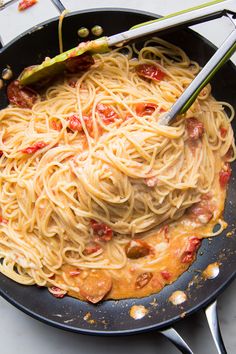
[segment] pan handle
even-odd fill
[[[215,300],[214,302],[210,304],[206,309],[205,307],[205,312],[212,336],[216,346],[217,352],[220,354],[227,354],[226,348],[225,348],[220,329],[218,317],[217,308],[217,301]]]
[[[179,349],[181,353],[186,354],[193,354],[193,352],[185,341],[174,328],[170,327],[170,328],[164,330],[160,330],[159,333],[160,333],[166,337],[169,340]]]

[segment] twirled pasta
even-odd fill
[[[201,237],[212,235],[212,228],[222,212],[225,192],[220,189],[218,173],[226,161],[232,161],[235,156],[234,138],[230,122],[234,115],[232,106],[223,102],[217,102],[211,95],[210,84],[205,88],[185,116],[180,116],[171,127],[157,125],[159,116],[169,110],[200,69],[198,64],[190,60],[181,49],[160,39],[156,38],[146,42],[144,47],[139,51],[134,47],[114,50],[107,54],[94,55],[95,63],[90,70],[80,74],[67,75],[51,85],[31,109],[10,106],[0,111],[0,148],[3,153],[0,159],[0,197],[2,221],[0,228],[0,256],[2,260],[0,271],[17,282],[28,285],[55,286],[81,298],[80,283],[71,278],[68,271],[75,268],[84,271],[102,270],[113,279],[113,292],[110,296],[116,298],[135,295],[133,288],[122,292],[114,282],[121,284],[126,273],[132,285],[132,268],[135,276],[142,271],[158,272],[171,254],[171,249],[177,245],[182,250],[190,232],[201,232]],[[187,226],[185,211],[211,193],[222,202],[215,208],[212,223],[202,226],[192,224]],[[127,246],[132,238],[143,238],[159,251],[149,256],[134,261],[127,258]],[[111,241],[95,240],[101,246],[89,255],[83,252],[94,237],[91,219],[104,224],[112,229],[113,235]],[[148,80],[138,75],[136,68],[143,63],[154,65],[164,73],[163,80]],[[200,141],[191,144],[186,124],[192,116],[204,125],[204,133]],[[158,246],[163,236],[157,226],[169,223],[176,226],[176,220],[182,220],[177,228],[178,233],[170,232],[167,246]],[[107,123],[97,109],[99,104],[110,107],[116,118]],[[70,129],[68,117],[76,114],[81,123],[81,131]],[[138,115],[137,106],[146,103],[155,107],[151,113]],[[30,154],[24,152],[29,146],[43,141],[45,146]],[[174,280],[187,266],[176,267],[176,273],[170,281]],[[161,286],[139,292],[141,296],[157,290]],[[230,118],[224,112],[224,105],[231,110]],[[230,148],[234,152],[227,157]],[[183,229],[188,231],[183,237]],[[176,255],[176,262],[181,262]],[[225,133],[221,133],[222,126]]]

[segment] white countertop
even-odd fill
[[[128,337],[109,338],[101,337],[94,337],[64,332],[41,323],[31,318],[7,303],[4,299],[0,298],[0,354],[7,354],[114,354],[126,353],[133,354],[173,354],[179,352],[164,338],[156,332]],[[56,9],[49,0],[38,0],[39,4],[20,15],[17,11],[17,2],[0,12],[0,36],[5,44],[15,37],[14,36],[47,19],[59,15]],[[84,2],[76,0],[62,0],[63,4],[70,10],[76,10],[100,7],[118,7],[138,9],[161,14],[166,14],[206,2],[207,0],[114,0],[107,1],[95,0],[88,0]],[[203,312],[199,312],[177,323],[175,327],[181,333],[196,354],[215,354],[216,352]],[[219,315],[223,337],[229,354],[236,352],[236,281],[219,297],[218,303],[219,307]],[[220,45],[232,29],[232,25],[227,20],[220,19],[193,27],[217,45]],[[236,0],[228,0],[232,9],[236,12]],[[236,62],[236,55],[233,60]]]

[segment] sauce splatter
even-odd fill
[[[213,263],[208,265],[204,271],[203,272],[203,277],[206,279],[212,279],[216,278],[219,274],[219,264],[216,262]]]
[[[95,320],[91,318],[91,313],[90,312],[86,313],[84,317],[82,318],[90,324],[95,324]]]
[[[173,292],[171,296],[169,297],[169,301],[174,305],[179,305],[186,301],[187,299],[187,295],[182,291],[178,290],[174,292]]]
[[[155,297],[152,302],[150,304],[151,306],[156,307],[158,306],[157,300]]]
[[[133,305],[130,310],[130,316],[134,319],[136,320],[141,319],[146,315],[147,315],[148,311],[148,309],[147,309],[142,305]]]
[[[227,232],[226,237],[230,237],[229,238],[233,236],[236,230],[234,229],[230,230],[232,231]]]

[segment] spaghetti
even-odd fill
[[[0,197],[1,209],[0,242],[1,272],[21,284],[47,286],[55,296],[62,297],[67,293],[88,301],[97,302],[104,298],[140,297],[158,291],[166,284],[173,282],[193,261],[201,238],[215,235],[212,228],[219,222],[221,232],[226,224],[221,220],[227,185],[231,172],[229,163],[235,159],[235,149],[233,133],[230,123],[234,115],[233,107],[227,103],[217,101],[212,97],[210,84],[204,89],[185,116],[180,116],[171,127],[158,125],[158,118],[168,110],[200,70],[199,65],[189,59],[183,50],[161,39],[155,38],[146,42],[141,50],[129,46],[103,54],[94,55],[95,64],[88,71],[68,74],[59,79],[44,92],[33,99],[31,108],[19,108],[19,101],[0,111],[1,130],[0,137]],[[231,112],[229,118],[225,113],[224,106]]]

